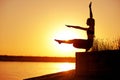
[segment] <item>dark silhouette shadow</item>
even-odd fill
[[[91,5],[92,7],[92,2],[90,2],[89,6],[90,14],[90,18],[88,18],[86,24],[90,27],[86,28],[85,28],[78,26],[66,25],[67,27],[72,28],[84,30],[88,33],[87,34],[88,39],[87,40],[83,39],[78,39],[64,40],[59,40],[55,39],[55,41],[57,41],[60,45],[61,43],[74,44],[72,45],[76,48],[81,48],[86,49],[86,53],[93,45],[94,37],[94,32],[95,20],[93,19],[93,15]]]

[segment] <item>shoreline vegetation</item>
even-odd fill
[[[4,55],[0,55],[0,61],[7,61],[20,62],[69,62],[74,63],[75,61],[75,57],[47,57],[33,56],[14,56]]]
[[[120,37],[117,38],[113,40],[109,40],[105,39],[107,40],[95,38],[93,45],[93,48],[92,46],[91,51],[98,51],[111,50],[120,50]]]

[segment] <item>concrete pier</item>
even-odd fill
[[[93,78],[96,77],[100,79],[100,78],[104,78],[103,79],[105,78],[107,79],[111,78],[116,77],[118,78],[120,76],[119,72],[120,74],[120,51],[102,51],[98,52],[76,52],[76,75],[78,76],[93,77]]]

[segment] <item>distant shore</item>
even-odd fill
[[[4,55],[0,55],[0,61],[8,61],[21,62],[75,62],[75,58],[73,57],[47,57],[33,56],[14,56]]]

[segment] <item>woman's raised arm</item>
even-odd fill
[[[92,7],[91,9],[92,3],[91,1],[89,5],[90,14],[90,18],[93,18]]]

